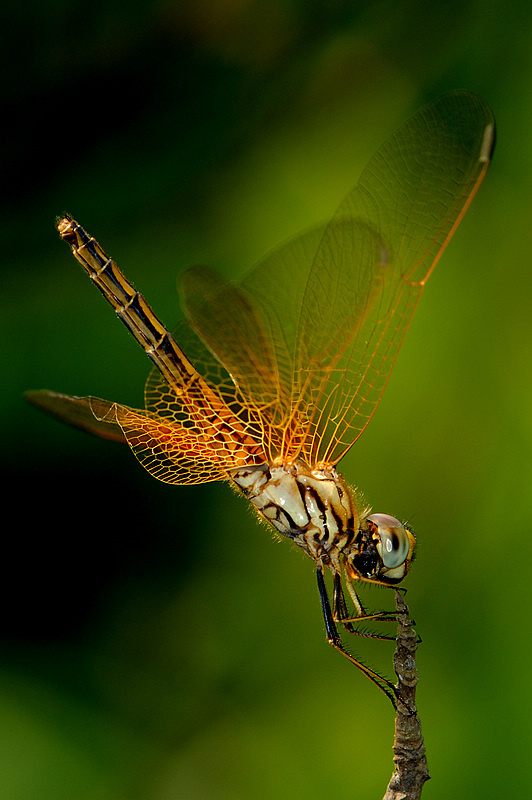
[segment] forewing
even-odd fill
[[[283,442],[292,417],[292,393],[297,322],[306,283],[324,227],[313,229],[284,243],[262,259],[238,286],[228,282],[206,267],[197,267],[186,271],[181,279],[180,295],[187,322],[179,326],[175,335],[200,373],[215,386],[242,422],[253,429],[270,461],[282,452]],[[152,373],[146,388],[146,405],[160,414],[162,385],[157,375]]]
[[[372,415],[384,389],[424,285],[482,181],[489,163],[494,135],[492,114],[482,101],[468,93],[456,93],[442,97],[407,121],[379,150],[366,167],[356,188],[347,196],[324,233],[309,276],[299,321],[293,403],[305,432],[301,453],[309,463],[323,462],[336,463],[359,436]]]
[[[201,342],[197,355],[188,354],[201,374],[213,376],[228,406],[234,408],[243,424],[250,424],[269,459],[302,457],[310,464],[338,461],[358,437],[370,419],[381,396],[425,282],[455,230],[479,186],[488,167],[493,139],[493,120],[487,105],[467,92],[444,96],[409,120],[381,147],[328,225],[314,229],[280,246],[265,258],[235,287],[203,267],[186,272],[180,289],[188,322]],[[161,414],[160,385],[154,393],[156,375],[147,384],[147,405]],[[175,338],[182,342],[183,328]]]
[[[254,408],[264,412],[270,406],[286,402],[290,396],[289,387],[284,384],[279,369],[280,360],[275,345],[276,332],[271,320],[244,286],[237,286],[224,280],[214,271],[205,267],[196,267],[186,271],[181,278],[180,293],[183,309],[192,328],[206,345],[216,362],[223,365],[235,386]],[[199,369],[204,373],[206,360],[202,359]],[[193,362],[198,361],[198,353]]]

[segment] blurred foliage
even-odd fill
[[[341,467],[379,510],[410,519],[419,537],[419,555],[408,581],[408,601],[421,633],[419,702],[433,780],[424,790],[430,798],[521,796],[528,781],[532,710],[529,667],[530,588],[524,562],[532,505],[532,284],[528,259],[532,179],[531,8],[525,4],[451,0],[447,3],[292,0],[164,0],[140,3],[36,1],[0,10],[2,130],[1,196],[3,391],[4,580],[0,701],[0,797],[12,800],[125,800],[380,797],[391,774],[392,712],[385,698],[326,645],[311,563],[285,542],[278,546],[226,486],[172,488],[150,480],[124,447],[92,439],[40,416],[20,399],[24,389],[45,387],[80,395],[89,393],[139,405],[148,362],[88,282],[53,229],[55,215],[69,210],[113,255],[169,326],[179,320],[175,276],[190,263],[208,263],[235,277],[282,239],[331,214],[373,151],[409,115],[442,92],[465,87],[490,103],[498,123],[498,144],[489,176],[428,286],[377,416]],[[390,674],[391,647],[362,641],[354,649]],[[379,607],[392,599],[374,589],[369,603]]]

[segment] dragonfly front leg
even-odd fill
[[[397,707],[397,689],[391,682],[364,664],[345,649],[340,636],[337,630],[326,586],[322,567],[318,567],[317,572],[317,577],[318,587],[326,631],[327,639],[332,646],[353,664],[377,686],[383,691],[390,700],[395,710]],[[358,633],[350,624],[340,620],[349,632]],[[345,606],[345,599],[340,587],[341,600],[337,601]],[[337,591],[335,586],[335,596],[338,596]]]
[[[378,621],[393,622],[398,620],[395,612],[380,611],[371,614],[366,611],[359,598],[352,586],[348,584],[350,591],[350,595],[357,613],[353,616],[349,614],[344,594],[341,583],[341,577],[340,573],[335,573],[334,577],[333,600],[333,617],[335,622],[341,623],[348,632],[368,638],[372,638],[391,641],[395,641],[395,637],[391,636],[372,633],[354,628],[351,623],[355,623],[371,621]]]

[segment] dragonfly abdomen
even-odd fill
[[[115,263],[104,251],[95,239],[91,236],[71,217],[66,216],[58,221],[57,228],[61,236],[70,246],[75,257],[113,308],[118,316],[141,345],[172,388],[179,393],[184,383],[199,377],[198,373],[186,357],[169,332],[156,316],[144,298],[127,279]]]

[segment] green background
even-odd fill
[[[419,705],[432,777],[423,797],[497,798],[527,795],[532,747],[530,535],[532,515],[532,47],[532,7],[516,2],[303,2],[243,0],[127,3],[54,0],[3,8],[0,30],[2,131],[1,196],[3,521],[0,683],[0,798],[8,800],[227,800],[279,798],[379,798],[392,772],[393,713],[387,699],[326,644],[311,562],[285,542],[277,545],[228,486],[170,487],[150,479],[125,447],[88,437],[39,414],[21,400],[24,389],[46,388],[140,405],[148,360],[90,284],[54,231],[54,216],[68,210],[101,242],[170,327],[180,319],[175,276],[190,264],[207,263],[236,278],[279,241],[331,214],[374,150],[412,113],[443,92],[461,88],[480,94],[492,107],[498,126],[497,149],[488,177],[427,287],[380,408],[368,429],[340,466],[345,477],[363,490],[374,508],[412,521],[420,549],[408,581],[407,599],[421,635]],[[366,660],[391,674],[391,644],[350,642]],[[393,598],[374,588],[369,605],[389,605]]]

